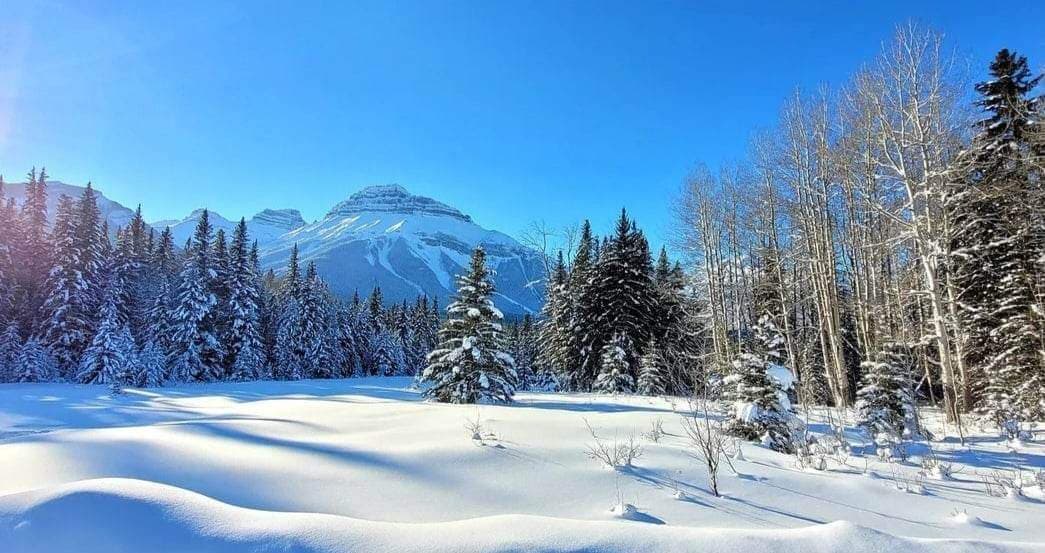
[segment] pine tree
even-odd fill
[[[597,246],[598,240],[593,236],[589,221],[584,221],[577,251],[569,277],[568,290],[569,314],[565,331],[567,336],[565,349],[561,362],[561,368],[564,372],[562,382],[567,390],[576,391],[590,390],[601,364],[600,353],[604,337],[599,329],[599,320],[601,311],[604,306],[599,305],[600,291],[597,287],[594,279],[598,265]]]
[[[76,212],[73,200],[64,195],[59,198],[52,236],[54,251],[54,261],[45,288],[49,291],[43,306],[42,339],[54,356],[63,376],[72,377],[79,360],[93,333],[94,290],[84,276],[84,264],[77,243]]]
[[[902,353],[902,348],[895,344],[886,344],[874,360],[865,361],[860,365],[864,373],[858,393],[855,408],[858,424],[867,430],[877,447],[893,447],[903,439],[909,428],[909,421],[913,416],[914,404],[909,360]]]
[[[1045,414],[1041,399],[1045,393],[1045,360],[1040,353],[1042,337],[1045,333],[1045,312],[1034,307],[1041,304],[1042,251],[1045,247],[1045,225],[1039,215],[1045,207],[1045,185],[1032,138],[1040,124],[1035,113],[1042,108],[1040,99],[1029,96],[1041,77],[1031,77],[1026,59],[1003,49],[991,65],[992,80],[976,85],[982,99],[977,103],[987,114],[977,125],[979,131],[970,148],[960,156],[958,166],[964,169],[964,176],[947,196],[950,234],[950,272],[957,291],[958,319],[963,330],[965,362],[980,383],[976,409],[1004,427]]]
[[[231,380],[256,380],[264,371],[264,353],[260,323],[260,285],[250,253],[247,248],[247,230],[245,219],[241,219],[234,234],[229,256],[228,279],[228,301],[229,323],[223,341],[230,360]]]
[[[503,349],[501,320],[503,316],[494,306],[491,298],[494,288],[485,264],[485,251],[480,247],[473,252],[468,274],[458,277],[456,299],[447,309],[448,317],[439,332],[440,344],[429,356],[429,364],[422,376],[422,381],[429,386],[425,391],[425,396],[441,402],[459,403],[494,402],[510,402],[514,394],[517,378],[513,359]]]
[[[137,373],[134,379],[135,385],[149,388],[163,386],[167,380],[167,354],[156,340],[147,340],[138,352],[135,358],[137,362],[135,368]]]
[[[572,305],[570,300],[569,279],[561,250],[559,251],[557,261],[546,290],[546,298],[542,311],[542,320],[540,324],[540,341],[541,345],[538,362],[543,372],[557,374],[567,377],[571,371],[567,367],[571,333]]]
[[[180,278],[180,282],[172,316],[174,334],[170,362],[174,378],[178,380],[210,381],[219,379],[223,373],[221,362],[223,355],[221,345],[214,333],[213,314],[216,302],[209,283],[213,273],[209,256],[210,228],[207,212],[202,211]]]
[[[4,183],[2,175],[0,175],[0,324],[5,326],[13,317],[14,298],[16,293],[16,288],[14,276],[14,268],[12,264],[12,250],[15,245],[14,238],[15,228],[15,213],[7,207],[8,203],[5,198]]]
[[[655,299],[652,278],[653,269],[648,243],[633,221],[628,218],[626,211],[622,210],[614,236],[600,249],[600,254],[583,301],[584,305],[577,322],[578,329],[585,337],[585,351],[598,352],[619,333],[636,351],[629,359],[628,373],[633,379],[637,373],[637,362],[643,346],[649,342],[656,324],[654,313]],[[582,372],[588,372],[592,357],[589,353],[587,362],[582,362]]]
[[[21,349],[22,343],[18,327],[17,321],[12,320],[5,325],[2,332],[0,332],[0,382],[15,382],[15,363]]]
[[[294,337],[296,341],[295,348],[299,350],[302,375],[308,378],[329,378],[333,376],[334,360],[327,337],[325,299],[323,284],[319,279],[315,264],[310,262],[307,268],[305,279],[300,287],[299,310],[295,325]]]
[[[602,348],[601,359],[601,368],[592,388],[594,392],[606,394],[632,393],[636,390],[634,380],[631,374],[631,359],[634,355],[628,337],[622,333],[618,333]]]
[[[114,285],[107,294],[100,316],[99,326],[90,343],[84,352],[80,361],[77,377],[78,382],[89,384],[104,384],[120,386],[131,378],[130,372],[135,352],[135,346],[125,323],[121,322],[119,312],[119,292]]]
[[[19,270],[19,287],[22,293],[21,309],[22,327],[35,331],[38,327],[42,304],[45,298],[43,287],[50,268],[52,247],[49,243],[47,225],[47,205],[46,172],[42,168],[38,175],[34,169],[29,175],[20,217],[20,230],[16,266]]]
[[[46,382],[52,380],[58,372],[58,367],[53,357],[45,346],[35,337],[29,337],[21,347],[16,358],[14,359],[12,381],[25,383],[36,382]]]
[[[767,358],[768,352],[774,350],[772,334],[756,326],[755,333],[758,343],[747,346],[747,351],[740,353],[733,362],[733,373],[726,377],[723,382],[727,389],[726,398],[733,403],[733,410],[728,414],[725,429],[728,434],[747,440],[760,440],[767,446],[777,451],[791,453],[794,449],[791,427],[792,417],[786,408],[786,397],[779,383],[769,375],[770,362]],[[762,319],[759,323],[768,323],[768,319]]]
[[[664,381],[664,375],[665,371],[663,358],[660,353],[660,348],[652,341],[640,359],[639,370],[639,375],[637,387],[637,393],[648,396],[655,396],[664,394],[666,387]]]
[[[306,371],[304,358],[305,350],[302,341],[298,335],[302,313],[301,299],[304,285],[300,273],[297,244],[295,244],[291,252],[287,270],[280,284],[278,303],[280,310],[276,325],[274,365],[272,371],[275,378],[285,380],[296,380],[304,377]]]

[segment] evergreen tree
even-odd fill
[[[631,359],[634,355],[628,337],[622,333],[614,334],[613,339],[602,347],[601,362],[601,368],[593,386],[593,392],[607,394],[630,393],[635,392],[635,383],[631,373]]]
[[[439,332],[440,344],[429,356],[429,364],[422,376],[422,381],[430,386],[425,391],[425,396],[441,402],[461,403],[492,402],[510,402],[515,391],[517,379],[513,360],[503,349],[501,320],[503,316],[494,306],[491,298],[494,288],[485,264],[485,251],[480,247],[473,252],[468,274],[458,277],[456,300],[447,308],[448,316]]]
[[[52,380],[58,372],[58,367],[53,357],[45,346],[35,337],[31,337],[23,343],[17,355],[14,359],[12,381],[25,383],[36,382],[46,382]]]
[[[14,275],[14,268],[12,264],[12,250],[15,245],[14,234],[16,232],[15,219],[16,214],[13,209],[8,209],[8,203],[5,198],[4,183],[2,175],[0,175],[0,324],[5,326],[13,317],[14,300],[16,293],[16,285]]]
[[[542,310],[542,320],[540,324],[540,341],[539,364],[543,371],[565,376],[570,372],[566,366],[570,342],[572,309],[569,293],[569,278],[564,261],[563,254],[559,250],[556,264],[546,288],[546,298]]]
[[[977,409],[1003,427],[1020,420],[1039,418],[1045,411],[1040,399],[1045,393],[1045,360],[1041,354],[1041,338],[1045,333],[1045,313],[1034,307],[1041,304],[1041,276],[1045,267],[1041,253],[1045,248],[1045,226],[1040,215],[1045,208],[1045,185],[1032,138],[1040,124],[1035,113],[1041,109],[1040,99],[1029,96],[1041,77],[1031,77],[1026,58],[1002,49],[989,67],[993,79],[976,85],[986,117],[978,123],[979,133],[958,161],[966,176],[955,185],[946,200],[950,219],[950,272],[957,291],[958,319],[963,330],[965,362],[979,382]]]
[[[639,370],[639,375],[637,387],[637,393],[648,396],[655,396],[664,394],[666,387],[664,381],[664,363],[659,348],[652,341],[640,359]]]
[[[136,355],[136,366],[131,367],[137,371],[134,380],[134,385],[142,387],[158,387],[164,385],[167,380],[167,354],[156,340],[149,339],[145,342]]]
[[[84,276],[84,264],[77,243],[76,212],[73,200],[64,195],[59,198],[52,235],[54,251],[54,264],[51,269],[45,289],[49,291],[43,306],[42,339],[53,355],[63,376],[70,377],[90,339],[93,332],[93,289]]]
[[[726,397],[733,403],[733,409],[727,416],[726,433],[747,440],[760,440],[767,446],[777,451],[791,453],[794,449],[791,427],[792,417],[788,411],[786,397],[780,385],[769,373],[771,364],[766,353],[773,350],[772,333],[760,329],[761,323],[770,323],[768,319],[763,318],[754,330],[758,343],[751,345],[733,361],[733,373],[726,377],[723,382],[727,389]]]
[[[231,376],[232,380],[255,380],[262,374],[264,366],[264,350],[262,342],[260,319],[260,285],[250,253],[247,248],[247,230],[245,219],[241,219],[235,231],[229,253],[228,274],[228,301],[229,323],[223,341],[230,360],[229,365],[232,369]]]
[[[594,279],[598,265],[598,258],[596,251],[598,240],[593,236],[589,222],[585,221],[583,225],[577,251],[569,277],[567,298],[569,313],[565,330],[567,341],[560,365],[564,372],[562,382],[566,389],[574,391],[590,390],[601,365],[600,353],[603,339],[599,318],[603,306],[599,306],[600,292]]]
[[[614,235],[600,251],[599,258],[588,288],[584,307],[577,325],[586,342],[584,350],[597,353],[619,333],[632,348],[639,348],[649,342],[656,324],[654,313],[655,299],[652,278],[653,269],[647,241],[627,215],[626,211],[622,210]],[[637,373],[637,355],[629,355],[628,373],[633,379]]]
[[[80,383],[93,384],[106,384],[120,386],[131,378],[130,372],[135,352],[135,346],[125,323],[121,322],[119,312],[119,292],[114,285],[109,291],[103,304],[98,328],[80,361],[77,379]]]
[[[20,217],[20,234],[18,243],[16,265],[19,270],[19,287],[22,293],[21,312],[23,327],[35,331],[40,321],[41,307],[45,298],[43,289],[51,264],[51,246],[48,242],[46,172],[42,168],[38,175],[34,169],[29,175]]]
[[[11,382],[15,381],[14,374],[14,365],[21,348],[22,344],[17,322],[13,320],[5,325],[0,335],[0,382]]]
[[[886,344],[875,360],[864,362],[861,367],[864,373],[858,393],[855,408],[858,424],[866,429],[878,447],[893,447],[903,439],[910,420],[913,416],[914,404],[910,368],[910,360],[902,354],[902,349],[895,344]]]
[[[210,262],[210,227],[207,212],[203,211],[199,219],[180,277],[179,288],[172,313],[173,331],[173,342],[170,362],[175,380],[211,381],[219,379],[223,373],[221,362],[223,355],[221,346],[214,332],[213,315],[216,299],[211,291],[210,280],[214,274]]]

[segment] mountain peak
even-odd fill
[[[422,215],[450,217],[471,223],[471,218],[456,209],[431,198],[411,194],[402,186],[398,184],[386,184],[369,186],[353,194],[347,199],[337,204],[328,212],[327,217],[347,217],[365,213],[392,213],[406,215],[417,214]]]

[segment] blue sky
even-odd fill
[[[913,18],[941,30],[964,53],[976,78],[997,49],[1004,46],[1022,51],[1036,68],[1045,67],[1045,2],[1017,2],[1006,12],[987,2],[710,2],[434,1],[398,2],[69,2],[4,0],[0,22],[0,174],[18,181],[31,166],[45,164],[53,177],[78,185],[92,179],[108,196],[129,206],[141,201],[148,220],[180,216],[205,205],[232,219],[269,207],[297,207],[309,220],[321,217],[331,205],[365,185],[394,182],[459,207],[485,226],[517,234],[533,219],[560,226],[589,216],[598,230],[607,231],[618,209],[625,204],[658,243],[671,231],[671,202],[685,174],[699,161],[714,166],[743,157],[751,132],[774,123],[783,99],[796,88],[841,83],[862,63],[872,58],[897,23]]]

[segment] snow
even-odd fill
[[[932,444],[938,458],[963,466],[949,481],[920,480],[924,495],[897,490],[894,470],[915,481],[925,446],[913,446],[906,465],[875,461],[869,442],[850,426],[847,433],[857,457],[824,471],[799,471],[791,457],[748,443],[734,463],[741,475],[720,474],[722,498],[711,497],[703,470],[690,454],[672,399],[582,394],[518,393],[515,405],[453,405],[423,402],[406,377],[209,384],[155,389],[127,389],[123,396],[111,398],[104,387],[66,384],[0,384],[0,515],[0,550],[6,552],[233,551],[498,551],[1040,551],[1045,543],[1045,503],[1029,494],[1019,501],[987,496],[977,473],[1016,466],[1029,470],[1045,468],[1045,445],[1028,441],[1015,455],[995,436],[979,433],[963,448],[952,437]],[[666,433],[658,443],[642,441],[644,453],[630,468],[606,472],[585,455],[586,420],[608,436],[642,432],[661,418]],[[499,437],[494,447],[476,447],[464,426],[479,410],[485,430]],[[813,410],[809,431],[827,433],[826,414]],[[925,416],[937,436],[945,436],[936,411]],[[864,477],[864,460],[877,478]]]

